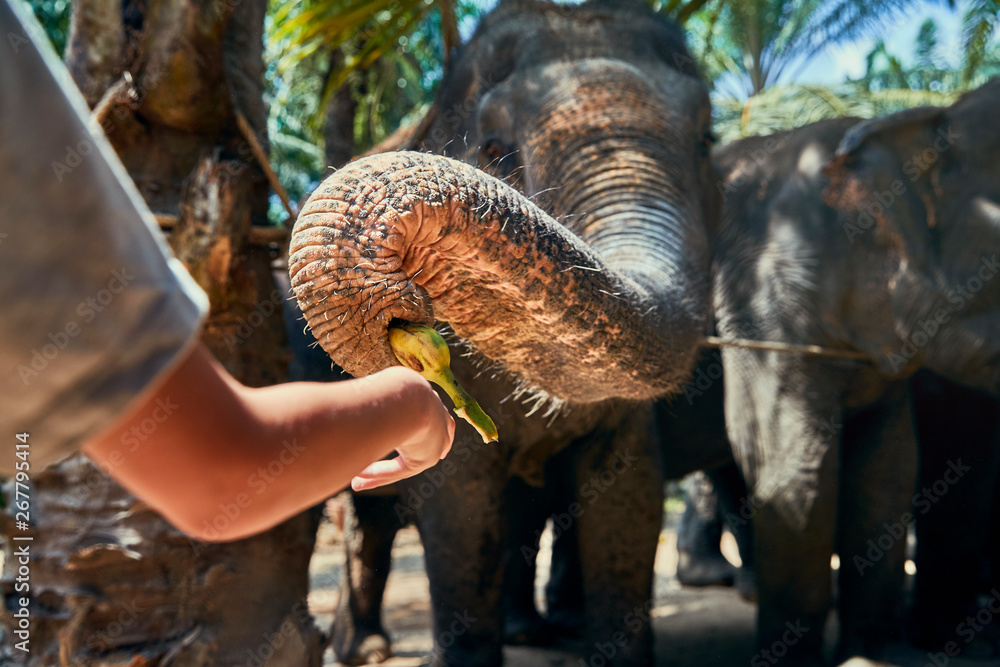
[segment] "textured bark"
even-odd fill
[[[74,3],[66,54],[66,63],[85,98],[91,107],[95,106],[120,73],[124,58],[125,32],[122,14],[122,0],[78,0]]]
[[[309,560],[313,547],[315,518],[303,514],[262,536],[227,544],[206,544],[188,539],[83,458],[77,456],[34,475],[31,581],[32,619],[30,660],[22,664],[42,666],[167,665],[205,666],[254,664],[249,656],[270,657],[258,664],[295,666],[320,664],[314,650],[317,635],[306,605]],[[4,575],[5,594],[9,594],[16,567],[8,557]],[[18,665],[16,652],[0,662]],[[3,533],[10,536],[13,525],[4,525]]]
[[[337,169],[347,163],[357,154],[354,139],[354,122],[357,105],[352,94],[350,81],[333,94],[326,109],[324,127],[324,151],[327,168]],[[343,63],[343,55],[339,51],[332,54],[329,79],[335,75]]]
[[[74,3],[73,33],[67,53],[69,69],[92,105],[127,71],[132,81],[127,98],[113,100],[102,126],[153,211],[174,225],[168,240],[211,299],[212,309],[203,331],[204,342],[236,378],[253,387],[286,380],[288,359],[281,305],[285,295],[271,275],[272,251],[249,245],[251,224],[265,221],[268,187],[245,139],[237,131],[233,110],[241,111],[266,146],[266,111],[262,98],[262,32],[266,1],[223,2],[186,0],[110,3],[103,0],[80,0]],[[322,637],[307,611],[308,571],[317,525],[315,515],[300,515],[262,535],[226,545],[192,542],[78,455],[34,475],[32,602],[32,651],[26,664],[42,667],[57,665],[258,665],[299,667],[320,664]],[[14,563],[8,557],[3,574],[4,596],[13,595]],[[218,509],[217,523],[225,523],[234,507]],[[10,536],[14,525],[0,521],[0,535]],[[0,612],[3,623],[11,628],[14,618]],[[11,664],[16,658],[0,655],[1,664]],[[178,479],[178,493],[184,493],[184,479]]]

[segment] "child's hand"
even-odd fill
[[[371,464],[352,479],[352,487],[356,492],[390,484],[415,475],[432,467],[447,455],[451,448],[455,430],[455,421],[443,404],[435,391],[427,384],[426,407],[420,408],[419,412],[424,418],[415,422],[412,437],[397,447],[398,456],[392,459],[377,461]],[[399,372],[403,369],[393,369],[393,372]]]

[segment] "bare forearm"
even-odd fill
[[[407,369],[395,368],[365,379],[332,384],[300,383],[250,390],[233,381],[201,345],[145,404],[104,434],[85,445],[85,451],[132,492],[146,500],[181,530],[202,539],[232,540],[260,532],[326,498],[345,486],[365,465],[390,453],[396,446],[427,436],[436,397],[426,382]]]
[[[395,368],[368,378],[332,384],[302,383],[283,385],[254,391],[248,400],[256,404],[256,412],[275,429],[261,444],[257,459],[263,462],[251,473],[253,489],[245,491],[256,506],[245,509],[247,522],[233,527],[239,534],[227,539],[257,532],[324,500],[350,484],[352,477],[372,462],[391,453],[397,445],[414,438],[426,437],[434,401],[438,401],[431,388],[416,375],[401,368]]]

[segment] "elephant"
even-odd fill
[[[924,107],[862,122],[855,119],[829,120],[767,137],[749,138],[720,149],[714,157],[724,201],[712,248],[713,302],[719,337],[822,346],[822,355],[730,347],[723,350],[727,431],[736,456],[751,489],[759,600],[757,665],[777,656],[789,666],[820,663],[824,623],[830,602],[830,557],[839,554],[839,655],[878,657],[901,629],[903,569],[906,527],[915,517],[916,450],[907,378],[921,368],[995,395],[1000,383],[1000,281],[995,281],[1000,241],[1000,139],[991,115],[1000,101],[1000,81],[994,80],[947,108]],[[935,476],[954,482],[963,472],[952,462]]]
[[[502,508],[507,480],[515,475],[538,485],[546,459],[570,445],[579,501],[598,498],[577,517],[587,637],[611,647],[613,665],[651,665],[652,634],[645,608],[651,604],[653,563],[662,516],[662,478],[653,436],[653,400],[679,390],[695,365],[699,343],[710,327],[709,231],[719,208],[709,151],[712,141],[710,100],[677,27],[639,4],[599,0],[572,7],[523,0],[503,1],[455,57],[429,116],[413,133],[412,145],[421,149],[370,156],[350,163],[322,183],[302,209],[292,232],[288,262],[293,291],[316,339],[334,362],[357,377],[397,364],[386,335],[390,323],[401,320],[448,326],[455,374],[499,424],[500,443],[483,445],[472,431],[460,425],[452,452],[437,468],[399,485],[400,496],[421,498],[415,517],[425,549],[433,612],[433,665],[488,666],[502,664],[500,598],[505,531]]]
[[[739,467],[732,462],[717,469],[699,470],[685,478],[686,505],[677,534],[678,562],[676,576],[681,585],[691,587],[722,586],[735,586],[743,598],[749,601],[757,601],[753,560],[752,523],[739,519],[738,513],[748,494]],[[739,567],[730,564],[721,551],[720,539],[727,523],[734,536],[742,563]]]

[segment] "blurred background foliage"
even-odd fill
[[[475,20],[483,10],[468,0],[271,0],[265,27],[265,60],[267,64],[267,94],[270,107],[269,132],[272,143],[272,160],[292,199],[300,199],[311,191],[331,166],[336,167],[386,139],[396,128],[418,122],[431,102],[449,56],[460,43],[459,24]],[[278,205],[272,205],[272,218],[281,215]]]
[[[71,7],[70,0],[30,0],[29,4],[45,30],[47,35],[57,51],[61,56],[64,52],[69,33],[69,23]]]
[[[961,94],[1000,74],[1000,46],[997,39],[998,0],[972,0],[961,4],[892,0],[750,0],[740,2],[713,2],[687,22],[690,43],[712,88],[716,134],[724,141],[793,128],[822,119],[848,115],[872,117],[919,105],[948,105]],[[961,33],[949,42],[960,44],[959,53],[945,53],[938,24],[932,19],[924,20],[909,53],[891,53],[884,39],[919,12],[936,3],[962,15]],[[861,48],[856,43],[875,40],[865,57],[864,75],[831,85],[798,84],[803,69],[828,57],[832,47]]]
[[[656,11],[685,25],[690,45],[712,91],[716,132],[723,141],[787,129],[825,118],[847,115],[869,117],[923,104],[943,105],[1000,73],[999,0],[644,0]],[[272,163],[292,198],[299,200],[312,191],[328,171],[386,139],[396,128],[418,122],[428,107],[449,60],[462,39],[468,39],[479,17],[491,9],[495,0],[270,0],[265,29],[266,95],[270,109],[269,130]],[[866,50],[863,75],[827,85],[801,83],[803,71],[822,63],[836,47]],[[893,52],[886,41],[905,22],[935,6],[959,18],[960,35],[945,35],[934,19],[924,20],[913,45]],[[67,37],[70,0],[29,0],[55,46],[62,53]],[[284,219],[283,207],[275,200],[271,215],[275,223]]]

